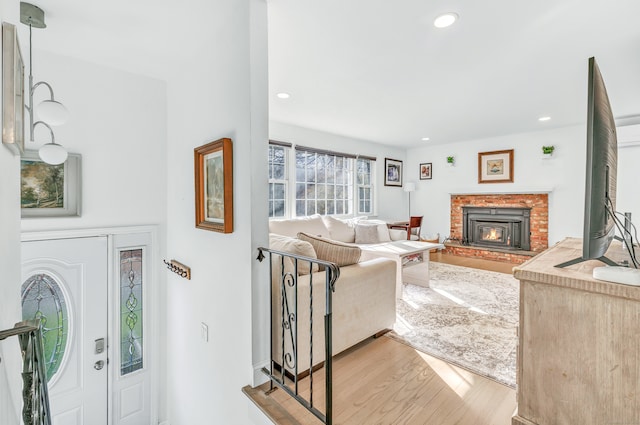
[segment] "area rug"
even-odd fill
[[[509,386],[515,389],[519,288],[518,281],[510,275],[435,262],[430,262],[430,283],[428,288],[409,284],[403,286],[403,300],[397,300],[397,319],[394,330],[386,335],[418,350]]]

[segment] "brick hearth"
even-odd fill
[[[445,252],[460,256],[480,258],[506,262],[520,264],[548,248],[548,194],[457,194],[451,196],[451,222],[450,237],[446,244]],[[461,245],[463,224],[463,206],[496,207],[508,207],[531,208],[531,220],[530,224],[531,238],[531,251],[512,251],[501,249],[491,249],[465,246]]]

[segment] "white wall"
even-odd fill
[[[640,228],[640,199],[638,187],[640,180],[640,174],[639,170],[640,160],[640,146],[634,146],[619,148],[618,155],[618,172],[616,209],[620,212],[632,212],[632,221],[636,227]]]
[[[20,213],[20,197],[19,158],[3,146],[0,146],[0,267],[2,273],[0,280],[0,330],[12,328],[16,322],[21,321],[20,306]],[[18,424],[15,407],[19,405],[21,391],[19,346],[16,336],[0,342],[0,424]]]
[[[445,145],[428,146],[409,150],[407,154],[408,159],[407,178],[417,180],[417,190],[412,197],[412,211],[424,215],[422,234],[440,233],[441,238],[448,237],[450,230],[450,193],[477,193],[526,192],[553,189],[549,195],[549,241],[550,245],[568,236],[581,237],[583,216],[585,163],[585,129],[581,127],[571,127],[561,129],[476,140]],[[478,152],[514,149],[514,183],[490,184],[478,184]],[[433,163],[432,180],[419,180],[419,163]],[[552,145],[556,148],[551,159],[541,159],[541,149],[542,145]],[[455,167],[446,166],[446,156],[455,156]]]
[[[53,86],[57,100],[65,104],[70,112],[70,120],[65,124],[54,128],[56,140],[71,152],[82,154],[82,217],[39,219],[30,218],[22,220],[22,231],[82,228],[145,224],[163,224],[166,219],[166,120],[166,82],[46,52],[34,50],[34,81],[45,80]],[[36,149],[51,139],[45,127],[38,126],[36,130],[36,142],[27,142],[28,149]],[[37,93],[42,96],[48,92],[40,88]]]
[[[298,145],[318,148],[353,154],[358,154],[376,157],[377,203],[377,214],[381,219],[406,220],[408,216],[408,195],[399,187],[384,186],[384,172],[385,158],[388,158],[405,161],[406,153],[404,149],[375,143],[291,125],[277,122],[270,122],[269,138]]]
[[[2,273],[0,280],[0,330],[11,328],[21,319],[20,306],[20,195],[19,158],[3,146],[0,146],[0,269]],[[21,394],[22,382],[20,376],[20,352],[17,337],[12,337],[0,343],[0,423],[10,425],[19,424],[18,413],[21,407]],[[18,2],[10,4],[0,1],[0,20],[15,23],[19,21],[19,7]],[[0,113],[0,125],[3,118]]]
[[[187,281],[176,276],[169,276],[167,293],[168,377],[169,420],[172,425],[208,423],[242,424],[255,423],[254,410],[240,389],[253,381],[253,364],[266,357],[266,349],[259,350],[252,356],[252,304],[268,303],[268,299],[252,299],[252,287],[260,284],[260,278],[269,272],[256,264],[255,246],[266,243],[267,221],[265,188],[267,184],[266,75],[266,3],[262,0],[222,0],[201,4],[197,14],[185,6],[184,14],[192,24],[183,36],[201,43],[198,56],[189,56],[176,65],[175,74],[168,82],[168,157],[168,233],[167,256],[190,265],[193,279]],[[194,228],[193,148],[223,137],[233,139],[234,175],[234,231],[229,235]],[[209,342],[203,341],[199,333],[202,321],[209,326]],[[256,336],[256,343],[264,348],[267,335]]]
[[[441,238],[448,237],[450,229],[450,193],[480,193],[523,192],[553,189],[549,194],[549,246],[567,237],[582,237],[584,201],[586,147],[586,131],[584,125],[559,129],[521,134],[412,149],[407,152],[408,164],[406,178],[418,181],[417,190],[412,197],[412,209],[415,213],[424,214],[423,234],[440,233]],[[640,200],[637,194],[636,183],[639,177],[637,167],[640,160],[640,146],[624,148],[619,151],[617,205],[617,211],[632,211],[635,223],[640,222]],[[477,184],[478,152],[509,149],[514,149],[514,183],[496,184]],[[433,162],[432,180],[419,180],[419,163]],[[541,149],[542,145],[552,145],[556,148],[551,159],[541,159]],[[446,156],[455,155],[455,167],[446,166]]]

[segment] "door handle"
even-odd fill
[[[94,367],[94,369],[99,370],[103,369],[104,365],[104,361],[102,360],[98,360],[100,361],[95,362]]]

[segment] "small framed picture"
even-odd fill
[[[40,159],[37,151],[26,150],[21,158],[21,214],[22,218],[31,217],[43,218],[47,217],[80,216],[81,194],[81,183],[80,176],[81,156],[77,154],[69,154],[67,159],[63,164],[55,165],[47,164]]]
[[[478,154],[478,183],[499,183],[514,182],[514,149],[497,151],[483,152]]]
[[[385,177],[384,186],[393,186],[402,187],[402,183],[403,163],[401,160],[397,160],[388,158],[385,158]]]
[[[425,180],[432,179],[432,163],[421,163],[420,166],[420,180]]]
[[[224,233],[233,233],[233,172],[232,143],[231,139],[223,138],[194,149],[195,175],[195,205],[196,215],[195,224],[197,228]]]

